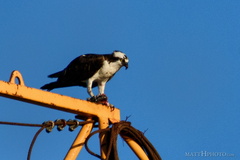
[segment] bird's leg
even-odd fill
[[[92,97],[90,98],[94,97],[94,95],[92,91],[92,85],[93,81],[92,80],[88,80],[87,85],[87,90],[88,94]]]
[[[108,106],[109,102],[108,104],[108,99],[106,95],[104,93],[106,82],[99,82],[98,85],[99,94],[98,95],[96,98],[96,101],[101,104],[106,105]]]
[[[93,102],[97,102],[97,97],[95,96],[94,95],[92,91],[92,85],[93,81],[92,80],[88,80],[87,83],[87,91],[90,96],[90,98],[87,98],[87,100]]]
[[[106,82],[101,82],[99,83],[98,84],[99,96],[102,95],[104,95],[104,93]]]
[[[92,91],[92,81],[89,80],[87,86],[88,92],[91,97],[92,98],[88,98],[87,100],[92,102],[96,102],[95,103],[104,105],[109,106],[113,111],[114,107],[114,106],[110,104],[109,105],[108,98],[104,93],[106,82],[99,82],[98,84],[98,88],[99,94],[96,96],[95,97]]]

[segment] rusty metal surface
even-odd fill
[[[13,99],[30,103],[35,104],[46,107],[79,115],[83,119],[91,121],[95,117],[97,118],[99,125],[99,129],[105,129],[109,127],[109,122],[113,123],[120,122],[120,110],[116,108],[112,109],[111,107],[75,98],[46,91],[25,86],[21,73],[17,71],[13,71],[10,78],[9,82],[0,81],[0,96],[1,96]],[[67,160],[71,160],[76,159],[85,142],[87,137],[91,132],[94,123],[88,123],[83,126],[68,152],[65,158]],[[121,135],[126,142],[130,147],[139,159],[144,160],[149,159],[145,153],[139,145],[132,139],[126,136]],[[105,160],[108,150],[108,135],[105,133],[100,133],[99,138],[100,140],[101,158]],[[16,84],[16,78],[19,81]]]
[[[13,99],[30,103],[54,109],[63,111],[80,115],[84,117],[99,117],[110,120],[112,123],[120,121],[120,110],[116,108],[113,110],[109,107],[99,104],[97,104],[83,100],[75,98],[46,91],[25,86],[24,83],[23,79],[19,71],[15,71],[12,74],[11,78],[10,76],[10,82],[0,81],[0,96],[1,96]],[[20,84],[15,84],[15,79],[18,79],[19,83]]]

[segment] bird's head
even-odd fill
[[[120,62],[122,66],[125,66],[126,70],[128,68],[128,64],[129,60],[128,58],[123,52],[119,51],[114,51],[113,54],[113,58]]]

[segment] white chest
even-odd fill
[[[111,77],[121,68],[121,64],[117,63],[119,62],[114,62],[110,63],[106,61],[104,61],[102,68],[96,73],[95,73],[93,77],[92,77],[95,82],[95,80],[98,81],[106,81]]]

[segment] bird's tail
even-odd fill
[[[60,77],[61,74],[63,74],[63,71],[59,71],[59,72],[54,73],[50,75],[47,76],[50,78],[56,78]]]
[[[52,83],[45,84],[45,85],[41,87],[41,89],[50,91],[51,90],[55,88],[57,88],[62,87],[58,84],[60,83],[54,82],[50,82]]]

